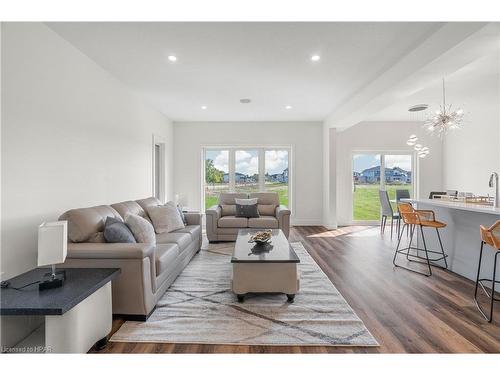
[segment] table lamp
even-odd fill
[[[51,272],[44,275],[44,277],[39,284],[39,290],[51,289],[54,288],[61,287],[65,279],[65,271],[56,272],[56,264],[62,263],[65,261],[67,253],[67,221],[57,221],[55,222],[45,222],[40,225],[38,229],[38,259],[37,261],[38,267],[49,265],[51,266]]]

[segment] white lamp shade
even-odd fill
[[[67,221],[58,221],[54,222],[47,222],[40,225],[38,229],[38,259],[37,263],[39,267],[42,266],[62,263],[65,261],[67,253]]]

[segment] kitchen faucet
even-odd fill
[[[497,172],[492,172],[492,173],[490,176],[489,182],[489,186],[490,188],[495,187],[495,196],[494,207],[498,208],[499,206],[499,185],[498,187],[499,180],[499,176]]]

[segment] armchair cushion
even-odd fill
[[[258,210],[260,215],[263,216],[273,216],[275,215],[276,205],[274,204],[258,204]]]
[[[274,229],[275,229],[279,228],[279,224],[277,218],[273,216],[262,216],[258,218],[250,218],[248,221],[248,227],[253,228]]]
[[[248,225],[248,220],[246,217],[224,216],[218,220],[218,226],[222,228],[246,228]]]

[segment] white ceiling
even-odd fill
[[[75,46],[113,75],[149,101],[156,107],[174,121],[321,121],[402,58],[442,27],[441,23],[48,23],[49,27]],[[165,57],[172,53],[178,57],[177,63],[169,63]],[[318,53],[322,59],[317,63],[310,62],[310,55]],[[245,105],[239,103],[239,98],[251,98],[253,103]],[[285,105],[292,105],[292,110],[286,110]],[[201,105],[206,105],[208,109],[202,110]]]
[[[500,63],[498,51],[493,51],[488,55],[478,59],[450,74],[445,76],[446,90],[446,102],[456,107],[461,107],[467,112],[472,101],[476,102],[485,100],[488,97],[498,97],[499,89],[499,73]],[[421,121],[428,113],[432,113],[439,108],[442,102],[442,80],[439,78],[430,81],[422,89],[407,96],[401,96],[399,100],[393,103],[389,106],[369,117],[366,121],[403,121],[416,120]],[[408,112],[408,107],[423,103],[429,105],[429,109],[418,115]]]

